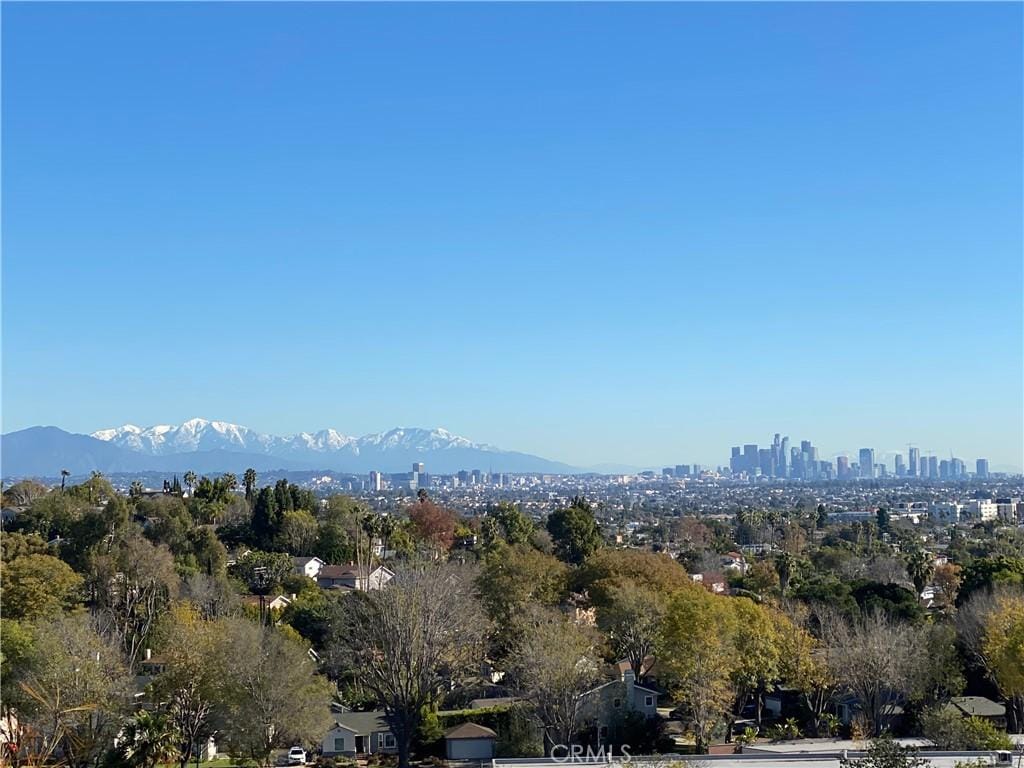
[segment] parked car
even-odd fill
[[[287,757],[287,765],[306,765],[307,757],[306,751],[302,747],[294,746],[289,751]]]

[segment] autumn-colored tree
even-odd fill
[[[437,505],[428,499],[419,501],[410,507],[408,512],[413,528],[414,537],[427,547],[436,551],[446,552],[452,547],[457,521],[457,515],[451,510]]]
[[[1005,593],[996,599],[993,611],[988,615],[983,644],[983,652],[988,660],[988,665],[1001,694],[1006,697],[1011,706],[1014,726],[1018,731],[1024,727],[1024,595]]]

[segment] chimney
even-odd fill
[[[627,707],[631,709],[635,707],[635,684],[636,680],[635,673],[630,665],[622,674],[622,678],[625,688],[625,702]]]

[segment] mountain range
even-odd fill
[[[283,436],[271,435],[226,422],[194,418],[179,425],[159,425],[143,428],[131,424],[100,430],[88,435],[70,433],[55,427],[32,427],[1,436],[2,477],[54,477],[64,468],[78,476],[95,470],[106,473],[153,471],[183,472],[191,469],[198,473],[241,472],[250,466],[258,471],[281,470],[327,470],[353,473],[410,471],[414,462],[424,462],[427,472],[446,475],[466,468],[508,472],[577,473],[581,469],[540,457],[475,442],[442,429],[399,428],[360,437],[347,436],[333,429]]]

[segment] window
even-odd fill
[[[613,707],[617,709],[618,708],[620,708],[621,704],[621,699],[619,698],[614,698],[613,701]]]
[[[645,696],[645,706],[649,707],[654,705],[654,697],[650,695],[646,695],[648,696]]]
[[[345,751],[345,741],[344,737],[334,737],[334,752],[341,752]]]
[[[379,746],[386,748],[394,748],[396,745],[395,738],[391,732],[379,734]]]

